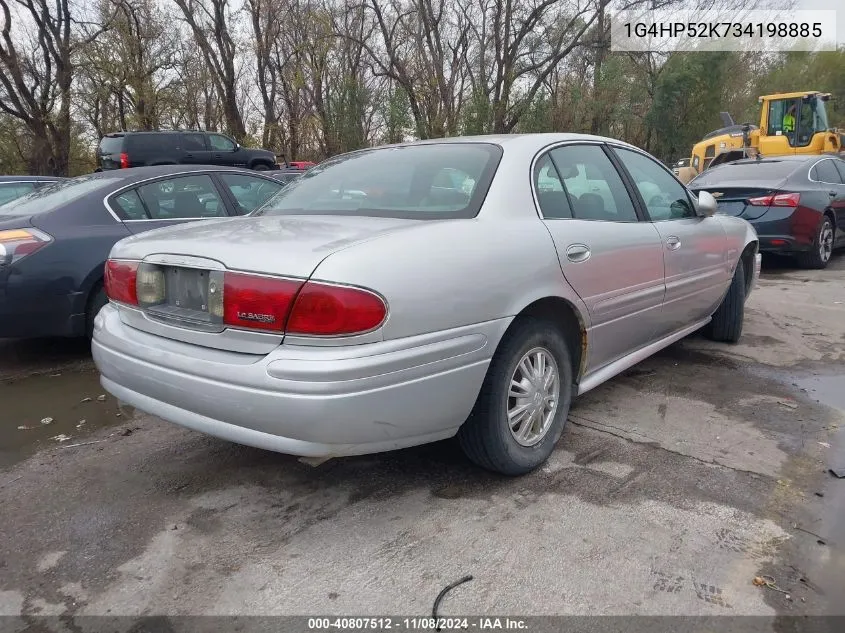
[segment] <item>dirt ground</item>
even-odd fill
[[[743,341],[737,346],[714,344],[694,335],[578,399],[556,453],[543,469],[516,480],[491,475],[469,464],[451,441],[377,456],[332,460],[314,468],[293,458],[226,443],[117,406],[102,390],[84,343],[48,341],[0,342],[0,614],[22,617],[21,624],[43,615],[309,614],[314,615],[428,615],[440,589],[467,574],[474,578],[450,592],[439,607],[442,615],[535,614],[767,615],[845,613],[845,483],[826,472],[829,466],[845,464],[845,256],[838,256],[825,271],[801,271],[784,262],[768,264],[749,303]],[[770,576],[778,590],[751,583],[759,575]]]

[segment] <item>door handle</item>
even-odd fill
[[[186,153],[185,156],[187,158],[193,158],[193,154],[191,153]]]
[[[574,244],[567,247],[566,252],[567,259],[575,263],[583,262],[590,258],[591,254],[589,247],[583,244]]]
[[[831,198],[835,198],[837,196],[837,192],[835,191],[828,191],[829,195]]]
[[[672,236],[668,238],[667,237],[666,242],[667,248],[670,250],[677,250],[681,245],[680,239],[676,236]]]

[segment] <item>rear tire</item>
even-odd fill
[[[269,166],[263,163],[259,163],[253,166],[253,170],[258,171],[267,171],[271,168]]]
[[[705,335],[712,340],[720,342],[736,343],[740,340],[744,321],[744,309],[746,294],[746,282],[743,260],[739,259],[729,290],[704,330]]]
[[[92,339],[94,326],[94,320],[99,312],[108,302],[108,298],[102,285],[99,285],[92,294],[89,300],[86,312],[86,337],[90,340]]]
[[[831,258],[832,253],[835,240],[835,229],[831,220],[827,215],[824,215],[812,247],[810,251],[804,252],[797,255],[797,260],[802,267],[810,269],[822,269],[826,268]]]
[[[469,459],[485,469],[512,476],[525,474],[537,468],[548,459],[561,435],[567,418],[572,398],[573,374],[569,351],[564,337],[556,325],[530,316],[517,319],[495,353],[472,412],[459,431],[458,439],[463,450]]]

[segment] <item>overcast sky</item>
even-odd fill
[[[837,10],[837,39],[840,46],[845,45],[845,0],[796,0],[796,9],[803,10],[814,10],[818,9]]]

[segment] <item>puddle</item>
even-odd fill
[[[92,431],[131,419],[134,410],[128,407],[119,408],[116,399],[105,393],[99,383],[99,374],[94,368],[69,372],[59,371],[0,381],[0,400],[3,404],[0,410],[0,470],[4,470],[41,449],[70,445],[85,441]],[[50,419],[48,425],[41,422]],[[69,438],[61,441],[56,437]]]
[[[799,388],[805,389],[808,395],[816,401],[833,408],[836,408],[845,413],[845,375],[818,375],[794,381]]]

